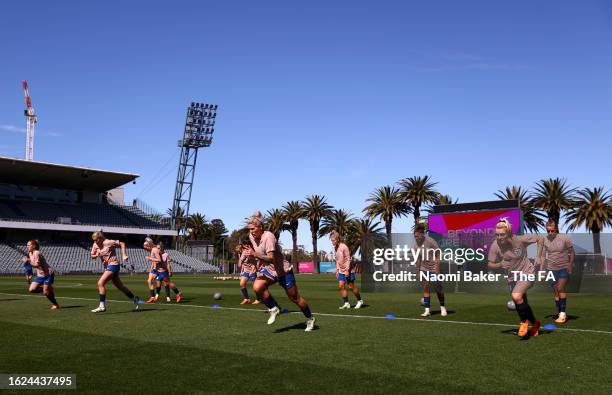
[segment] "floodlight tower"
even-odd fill
[[[26,158],[24,158],[28,161],[33,161],[33,153],[34,139],[35,125],[37,122],[37,118],[34,109],[31,104],[27,81],[23,79],[23,86],[25,95],[26,105],[26,110],[23,112],[26,117]]]
[[[198,152],[199,148],[209,147],[211,145],[217,109],[217,105],[198,103],[191,103],[187,110],[183,139],[178,141],[178,145],[181,149],[172,213],[171,225],[173,229],[178,230],[179,237],[185,235],[195,170]]]

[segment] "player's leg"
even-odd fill
[[[445,305],[445,295],[443,289],[442,283],[440,281],[436,280],[434,283],[434,288],[436,292],[440,305],[441,312],[441,316],[447,316],[447,311]]]
[[[180,303],[182,298],[182,295],[176,284],[168,279],[170,289],[174,292],[177,304],[178,303]]]
[[[54,290],[53,285],[52,287],[53,282],[53,278],[49,279],[43,283],[43,293],[46,297],[51,303],[52,304],[51,309],[58,309],[59,305],[55,297]],[[54,275],[52,275],[48,277],[52,277]]]
[[[348,293],[346,289],[346,276],[343,274],[339,273],[338,276],[338,288],[340,291],[341,296],[343,301],[343,304],[338,308],[341,309],[350,309],[350,304],[348,298]]]
[[[555,322],[558,323],[565,323],[567,320],[566,308],[567,302],[566,286],[569,280],[569,275],[565,269],[563,272],[559,273],[559,277],[555,286],[555,290],[557,294],[558,298],[558,309],[559,315]]]
[[[248,273],[244,272],[242,272],[240,278],[240,283],[239,283],[241,294],[242,292],[243,300],[239,303],[242,305],[246,304],[251,303],[251,301],[249,297],[247,286],[249,277]]]
[[[305,331],[311,331],[314,329],[315,319],[311,312],[307,301],[300,295],[294,275],[292,271],[291,271],[283,276],[279,277],[279,284],[284,288],[287,295],[292,302],[298,306],[304,315],[307,319]]]
[[[28,291],[30,293],[42,293],[43,291],[42,285],[44,281],[44,279],[37,277],[32,280],[32,281],[29,286]]]
[[[138,309],[140,304],[142,303],[139,297],[135,295],[123,284],[119,274],[119,267],[117,264],[116,267],[117,267],[112,276],[112,281],[115,287],[125,294],[127,297],[133,301],[135,309]]]
[[[255,301],[252,302],[253,305],[257,305],[262,303],[262,300],[260,296],[253,290],[253,291],[255,294]],[[254,283],[257,278],[257,273],[253,273],[249,276],[248,280],[251,281],[252,285],[252,287]]]
[[[422,317],[426,317],[431,315],[430,310],[430,285],[429,281],[424,280],[423,282],[422,280],[423,294],[423,303],[424,311],[421,315]]]
[[[526,297],[527,290],[531,287],[532,283],[528,281],[517,281],[512,291],[511,295],[516,307],[517,314],[519,315],[521,322],[518,333],[519,337],[525,338],[529,333],[529,323],[532,323],[532,328],[531,335],[536,337],[539,333],[540,322],[535,317]]]
[[[354,273],[350,273],[348,280],[348,286],[351,291],[356,298],[357,302],[354,309],[358,309],[362,307],[364,303],[361,297],[359,288],[355,285],[356,279],[356,274],[353,272]]]
[[[106,291],[105,286],[107,282],[111,280],[113,276],[113,272],[105,270],[99,279],[97,284],[99,296],[99,304],[98,308],[92,310],[93,313],[104,312],[106,309],[105,303],[106,297]]]
[[[253,284],[253,288],[256,293],[269,310],[270,316],[267,322],[269,324],[273,324],[275,321],[278,314],[280,314],[280,308],[278,304],[269,291],[268,287],[276,282],[272,279],[263,275],[257,278]]]
[[[149,291],[150,296],[148,300],[147,299],[147,303],[152,303],[155,301],[155,297],[156,293],[155,292],[155,286],[154,282],[157,277],[157,273],[155,272],[150,272],[149,274],[148,272],[147,284]]]

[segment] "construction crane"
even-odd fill
[[[31,104],[27,81],[23,79],[23,86],[25,95],[26,105],[26,110],[23,112],[27,119],[26,130],[26,160],[33,161],[33,153],[34,141],[35,125],[37,122],[37,118],[34,109]]]

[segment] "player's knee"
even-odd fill
[[[514,292],[511,296],[515,304],[519,304],[523,303],[523,295],[521,294],[515,294]]]
[[[49,294],[49,290],[43,290],[43,294],[44,296],[48,296]]]

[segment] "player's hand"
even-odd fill
[[[29,258],[25,256],[24,255],[23,259],[22,259],[24,264],[28,262],[29,260]]]
[[[128,255],[124,254],[123,256],[123,260],[126,261],[128,261],[129,258]]]

